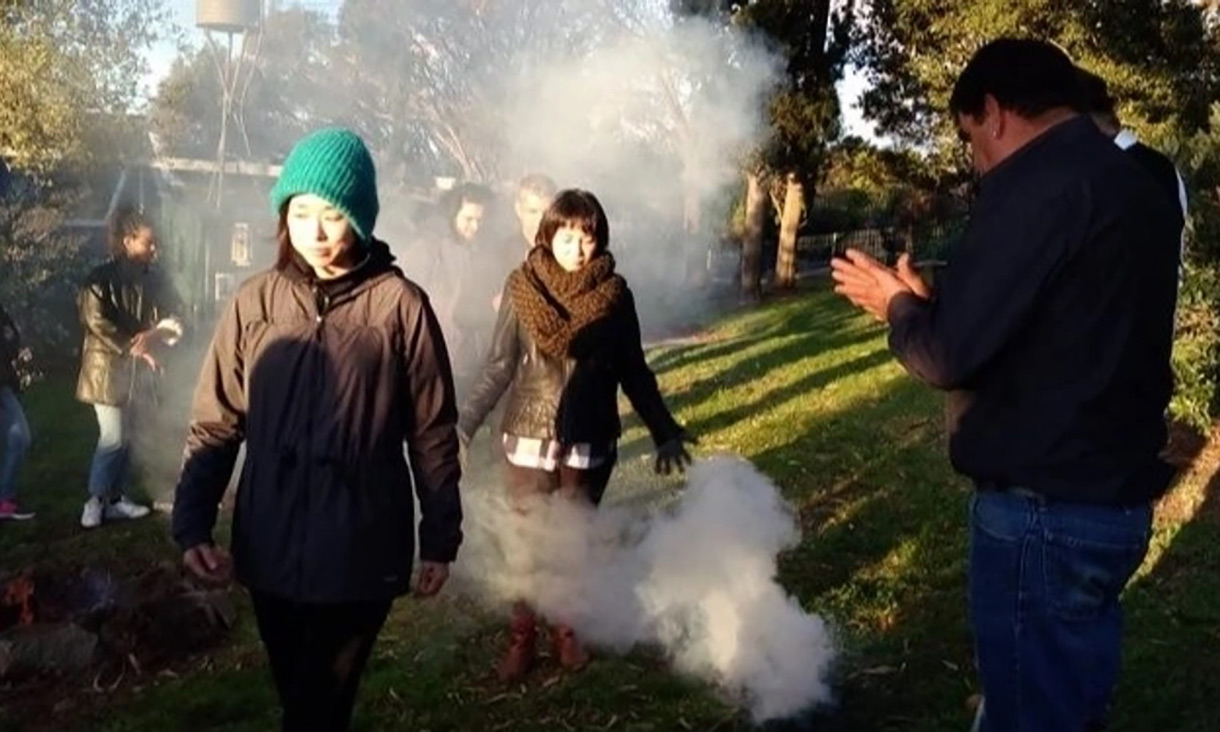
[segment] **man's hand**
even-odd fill
[[[898,266],[894,268],[898,276],[913,294],[923,299],[932,300],[932,288],[911,262],[911,254],[904,254],[898,257]]]
[[[231,575],[231,559],[227,551],[213,544],[208,543],[195,546],[185,551],[183,555],[183,563],[193,574],[202,579],[210,582],[219,583],[227,582]]]
[[[419,597],[430,597],[437,594],[446,582],[449,576],[449,565],[445,563],[423,561],[420,566],[420,570],[415,589],[415,594]]]
[[[913,267],[909,253],[903,253],[897,261],[896,273],[900,280],[917,296],[926,300],[931,298],[932,294],[931,288],[917,270]]]
[[[896,272],[887,268],[876,260],[857,250],[849,249],[842,258],[831,259],[832,276],[836,283],[835,292],[846,297],[854,304],[872,315],[882,322],[887,322],[889,305],[895,296],[905,293],[918,294]],[[906,266],[907,271],[914,273],[908,262]]]

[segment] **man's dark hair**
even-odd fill
[[[978,118],[984,113],[986,96],[993,96],[1000,107],[1027,119],[1033,119],[1053,109],[1068,108],[1078,112],[1085,111],[1075,64],[1060,48],[1046,41],[1016,38],[999,38],[988,43],[977,51],[960,74],[954,86],[949,103],[950,113]]]
[[[475,183],[467,182],[456,186],[445,194],[442,199],[442,209],[452,219],[459,212],[463,205],[469,203],[486,207],[492,202],[493,195],[488,187]]]
[[[568,189],[560,192],[542,215],[535,243],[539,246],[550,248],[553,237],[560,228],[569,227],[579,229],[593,238],[596,243],[596,254],[605,251],[609,245],[609,230],[608,219],[602,206],[596,197],[588,191],[577,189]]]
[[[1099,76],[1083,68],[1077,68],[1078,79],[1083,97],[1084,110],[1089,114],[1105,118],[1116,127],[1120,126],[1114,98],[1110,95],[1106,81]]]
[[[127,255],[125,240],[129,237],[137,235],[144,228],[152,228],[151,220],[135,206],[127,203],[123,203],[116,207],[106,221],[108,250],[111,256],[118,259],[125,259]]]

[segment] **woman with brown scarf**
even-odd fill
[[[466,444],[507,390],[509,395],[501,430],[506,455],[509,496],[518,507],[535,497],[553,494],[596,506],[600,502],[617,460],[617,441],[621,434],[617,395],[620,386],[649,430],[657,448],[656,469],[666,474],[691,462],[684,444],[694,440],[676,423],[660,395],[655,378],[644,357],[634,300],[609,251],[609,224],[600,202],[586,190],[561,191],[542,216],[534,248],[523,265],[509,275],[488,359],[459,416],[459,437]],[[522,601],[513,608],[511,646],[498,671],[505,682],[519,679],[529,670],[535,658],[537,623],[534,611]],[[583,667],[589,659],[570,626],[559,621],[553,631],[559,663],[572,671]]]

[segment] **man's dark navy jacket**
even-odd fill
[[[949,391],[950,457],[955,468],[985,488],[1021,487],[1058,500],[1116,505],[1140,504],[1165,492],[1173,470],[1157,457],[1166,440],[1165,413],[1174,383],[1170,362],[1179,260],[1181,213],[1152,176],[1099,131],[1089,118],[1080,116],[1057,125],[983,175],[969,226],[932,301],[901,295],[890,305],[890,348],[912,374],[932,385]]]

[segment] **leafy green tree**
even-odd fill
[[[162,155],[214,159],[218,151],[222,117],[222,72],[234,80],[234,101],[227,120],[226,155],[255,160],[278,160],[284,156],[304,132],[343,113],[350,102],[350,93],[333,59],[336,29],[323,14],[295,8],[268,13],[259,31],[243,35],[239,49],[230,60],[227,49],[207,44],[179,56],[160,85],[149,109],[149,125],[157,136]]]
[[[112,147],[91,145],[90,128],[111,123],[134,108],[139,92],[138,84],[144,69],[143,52],[164,33],[166,17],[159,0],[92,0],[86,3],[69,0],[0,1],[0,155],[13,167],[29,171],[44,171],[114,152]]]
[[[958,145],[945,109],[955,79],[977,47],[1002,34],[1046,38],[1061,45],[1079,64],[1106,78],[1121,105],[1119,111],[1125,122],[1151,137],[1165,137],[1175,131],[1190,133],[1207,125],[1208,106],[1217,93],[1217,50],[1200,6],[1188,0],[1097,0],[1086,3],[1063,3],[1040,0],[862,0],[860,16],[868,21],[858,25],[854,61],[865,69],[872,87],[862,97],[865,114],[876,122],[879,131],[909,143],[945,149]],[[960,157],[944,156],[943,161],[960,161]]]
[[[771,181],[772,196],[779,201],[780,237],[776,267],[776,285],[782,288],[795,284],[797,235],[807,201],[813,197],[829,143],[840,134],[840,113],[835,84],[841,77],[851,36],[853,2],[835,3],[830,0],[756,0],[750,3],[707,0],[672,0],[671,8],[678,16],[697,15],[733,24],[762,36],[781,53],[784,64],[783,83],[770,100],[768,111],[771,133],[766,144],[759,149],[747,165],[748,190],[757,190],[762,180]],[[742,290],[747,297],[758,294],[760,272],[761,226],[750,226],[743,242]],[[750,207],[766,205],[757,194],[748,197],[746,220],[754,220],[762,214]]]

